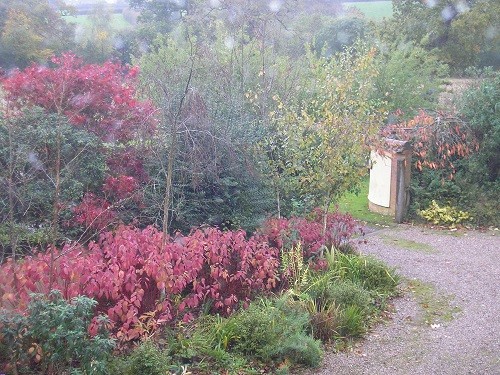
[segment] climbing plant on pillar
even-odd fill
[[[463,195],[460,187],[454,181],[457,174],[462,173],[463,161],[479,150],[479,144],[470,127],[464,120],[457,116],[443,112],[434,112],[421,110],[418,115],[407,121],[402,121],[387,125],[380,132],[381,138],[391,138],[410,142],[413,148],[412,191],[412,204],[410,208],[414,214],[417,210],[427,208],[433,199],[449,202],[459,203]]]

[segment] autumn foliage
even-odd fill
[[[50,112],[61,114],[66,116],[72,124],[95,134],[105,141],[118,141],[123,142],[134,139],[138,134],[144,135],[154,130],[154,122],[152,116],[155,110],[150,103],[136,99],[134,84],[138,72],[137,68],[128,68],[116,63],[108,62],[101,65],[83,64],[82,60],[69,53],[52,59],[53,68],[34,64],[22,71],[18,71],[2,80],[2,85],[8,101],[19,106],[36,106],[41,107]]]
[[[453,115],[445,113],[432,113],[421,110],[415,117],[407,121],[399,122],[385,126],[379,134],[383,137],[406,141],[410,141],[413,147],[414,163],[416,170],[421,171],[425,168],[442,171],[444,176],[452,180],[457,170],[455,164],[457,160],[468,157],[478,150],[479,145],[472,132],[464,121]]]
[[[157,122],[155,117],[156,109],[150,101],[139,100],[136,93],[138,68],[126,66],[112,62],[107,62],[101,65],[95,64],[84,64],[81,59],[70,53],[52,57],[50,67],[34,64],[21,71],[17,71],[3,78],[1,82],[6,101],[12,109],[20,109],[33,106],[40,107],[48,112],[66,116],[71,124],[96,135],[104,142],[108,144],[107,156],[111,173],[115,176],[124,175],[133,176],[142,181],[147,179],[141,161],[143,156],[136,148],[141,142],[155,132]],[[134,141],[134,147],[129,143]]]
[[[77,206],[73,208],[73,222],[66,223],[68,227],[77,224],[94,230],[101,231],[107,227],[116,219],[117,213],[112,208],[111,204],[104,199],[98,197],[94,194],[89,192],[85,194],[81,202]]]
[[[322,223],[322,212],[313,212],[309,218],[269,219],[265,229],[248,238],[244,231],[224,231],[214,228],[199,229],[186,236],[179,233],[167,237],[166,246],[161,246],[164,233],[151,226],[143,229],[120,225],[115,231],[104,232],[96,242],[91,242],[87,246],[71,243],[53,251],[54,263],[52,269],[53,277],[51,282],[51,252],[39,252],[20,261],[7,260],[0,268],[0,307],[22,311],[26,309],[32,292],[48,294],[52,281],[52,289],[59,289],[66,300],[82,294],[97,300],[96,316],[104,313],[110,318],[112,334],[121,342],[125,343],[154,333],[159,326],[183,320],[192,320],[204,305],[213,312],[228,315],[241,306],[245,306],[257,295],[279,290],[280,285],[280,251],[287,251],[293,244],[300,242],[304,244],[304,256],[315,262],[320,258],[318,252],[322,246],[334,246],[341,248],[346,245],[357,230],[355,222],[348,214],[333,213],[328,215],[327,235],[321,235]],[[97,330],[98,324],[96,319],[90,328],[91,332]]]
[[[95,168],[102,173],[97,187],[80,191],[70,200],[58,199],[48,210],[52,208],[54,237],[49,246],[27,250],[25,254],[16,254],[0,265],[0,308],[25,313],[33,293],[47,294],[58,289],[67,301],[76,296],[85,296],[96,300],[95,317],[89,329],[94,335],[100,327],[96,317],[104,313],[109,319],[109,331],[122,347],[128,343],[148,337],[160,327],[194,319],[201,311],[229,315],[239,308],[247,306],[254,297],[277,291],[282,287],[281,253],[300,242],[304,251],[304,258],[315,265],[321,264],[322,249],[333,247],[344,249],[358,229],[351,216],[335,213],[327,215],[326,232],[323,223],[324,215],[316,210],[306,218],[269,219],[263,229],[250,236],[243,231],[222,231],[216,228],[197,229],[186,235],[179,233],[170,235],[153,226],[140,225],[140,215],[132,215],[144,208],[148,193],[144,187],[148,182],[157,183],[145,167],[150,136],[155,136],[155,110],[151,104],[137,99],[134,82],[137,70],[109,62],[102,65],[85,65],[73,55],[67,54],[53,59],[51,66],[34,65],[3,78],[1,83],[9,109],[8,116],[21,116],[25,108],[38,107],[50,114],[65,116],[70,130],[74,127],[97,136],[96,149],[107,163]],[[83,232],[76,230],[74,236],[58,235],[57,230],[72,230],[74,225],[86,228]],[[59,205],[71,210],[72,215],[59,215]],[[130,222],[120,219],[130,205]],[[61,176],[60,169],[54,176]],[[76,167],[72,175],[78,174]]]
[[[192,313],[204,303],[209,302],[213,311],[228,315],[241,304],[247,304],[254,295],[276,288],[279,262],[278,250],[253,237],[246,239],[244,231],[224,232],[213,228],[195,231],[188,236],[169,237],[166,246],[162,248],[163,233],[150,226],[143,230],[122,225],[116,231],[103,233],[98,241],[90,243],[87,248],[73,244],[68,244],[62,248],[54,250],[55,262],[53,269],[54,279],[52,288],[60,290],[67,300],[81,294],[98,300],[97,313],[104,313],[111,319],[114,334],[122,341],[129,341],[152,333],[160,324],[192,318]],[[9,308],[24,310],[29,302],[29,294],[33,292],[49,293],[50,280],[50,254],[40,252],[18,263],[10,260],[1,266],[0,283],[1,306]]]
[[[328,213],[326,217],[326,230],[323,234],[323,212],[319,209],[315,209],[308,217],[274,218],[269,219],[264,223],[262,231],[273,246],[280,248],[290,248],[297,245],[300,241],[302,247],[305,259],[313,261],[319,257],[322,250],[333,247],[340,250],[348,250],[354,235],[363,235],[363,230],[353,218],[351,215],[338,212]]]
[[[21,71],[16,71],[2,78],[1,83],[6,105],[9,109],[6,116],[21,116],[26,108],[38,107],[49,113],[54,113],[65,117],[72,126],[93,134],[99,138],[101,143],[99,151],[106,161],[107,166],[104,184],[101,189],[90,190],[80,201],[62,202],[73,209],[74,219],[66,223],[81,225],[94,231],[101,231],[111,223],[119,222],[120,213],[117,207],[123,207],[123,200],[136,206],[142,206],[142,197],[139,191],[150,180],[144,164],[148,149],[143,143],[154,135],[157,122],[155,116],[156,110],[150,101],[139,100],[136,92],[138,68],[126,66],[112,62],[107,62],[101,65],[83,63],[81,59],[68,52],[58,57],[53,57],[49,66],[34,64]],[[79,171],[72,171],[76,176]],[[59,151],[53,150],[54,155]]]

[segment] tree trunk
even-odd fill
[[[170,128],[170,142],[168,154],[167,170],[165,174],[166,181],[165,184],[165,195],[163,203],[163,220],[162,222],[164,235],[162,241],[162,247],[166,246],[169,223],[171,219],[169,212],[173,195],[173,183],[174,161],[177,156],[177,148],[178,150],[177,138],[178,128],[180,123],[184,102],[189,91],[194,69],[194,55],[192,42],[188,33],[188,38],[191,45],[191,63],[187,80],[185,85],[184,90]],[[163,91],[166,99],[168,96],[168,92],[165,86],[161,85]]]
[[[165,194],[163,204],[163,218],[162,227],[164,235],[163,234],[162,244],[163,248],[166,244],[170,217],[169,212],[172,199],[173,169],[174,164],[174,160],[176,156],[176,146],[177,139],[176,134],[177,130],[175,125],[172,129],[171,140],[168,155],[167,170],[165,176],[166,180],[165,185]]]
[[[52,289],[54,281],[54,267],[55,255],[54,253],[56,248],[58,237],[58,230],[60,210],[60,196],[61,174],[61,143],[60,124],[58,120],[57,125],[56,151],[56,156],[54,172],[54,198],[52,212],[51,237],[50,260],[49,291],[49,293]]]
[[[276,189],[277,208],[278,219],[281,219],[281,215],[280,198],[280,193],[279,189]]]
[[[9,211],[9,240],[11,251],[12,260],[16,261],[17,240],[17,236],[15,232],[14,213],[14,178],[15,160],[13,146],[12,127],[9,121],[9,160],[8,183],[8,189]],[[2,254],[2,258],[1,261],[3,261],[3,256],[6,254]]]

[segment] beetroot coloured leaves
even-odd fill
[[[224,232],[214,229],[198,230],[187,236],[168,237],[166,245],[162,247],[163,233],[151,227],[142,230],[121,225],[116,231],[103,233],[98,242],[88,244],[88,249],[80,246],[67,245],[60,250],[54,249],[53,254],[56,259],[53,266],[52,287],[61,291],[65,299],[85,294],[97,301],[96,313],[105,313],[110,319],[114,336],[124,343],[151,334],[162,324],[166,324],[179,320],[189,320],[196,314],[204,303],[208,303],[212,311],[227,315],[242,305],[246,305],[257,294],[272,290],[277,286],[279,263],[278,250],[253,237],[246,239],[244,231]],[[0,306],[12,309],[25,309],[29,301],[29,293],[36,292],[48,293],[50,274],[50,254],[39,253],[20,262],[9,260],[0,267]],[[91,332],[99,327],[96,320],[91,327]]]
[[[50,288],[60,290],[66,300],[81,295],[96,299],[95,315],[104,314],[109,317],[111,333],[123,344],[153,334],[160,326],[194,318],[202,309],[227,316],[239,308],[247,306],[255,296],[278,291],[283,285],[281,271],[281,252],[288,251],[300,241],[304,258],[310,261],[314,267],[321,268],[325,263],[321,255],[322,249],[332,246],[345,250],[351,244],[352,236],[360,231],[350,215],[335,213],[327,214],[327,232],[322,235],[323,213],[315,210],[308,218],[271,219],[266,222],[266,228],[250,238],[242,231],[223,231],[213,228],[199,229],[186,236],[179,234],[169,236],[151,226],[144,229],[121,225],[114,230],[102,233],[99,240],[84,246],[73,243],[47,252],[25,257],[22,261],[9,260],[0,266],[0,307],[24,311],[30,300],[30,292],[49,294]],[[97,332],[100,323],[95,318],[90,327],[91,332]],[[81,213],[79,219],[87,220]]]
[[[278,248],[290,248],[300,242],[303,250],[304,258],[314,261],[320,258],[321,252],[326,249],[330,249],[332,246],[339,250],[348,251],[351,249],[353,236],[363,234],[363,230],[354,219],[351,215],[338,212],[328,213],[326,217],[326,231],[323,231],[324,220],[323,213],[320,209],[315,209],[307,218],[299,217],[293,217],[289,219],[283,218],[274,218],[267,220],[263,226],[262,233],[269,238],[268,240],[271,245]]]

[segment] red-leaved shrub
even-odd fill
[[[48,293],[50,288],[61,290],[65,299],[84,294],[98,301],[96,312],[107,314],[112,324],[112,333],[123,343],[152,333],[160,324],[182,319],[189,319],[203,303],[210,302],[214,312],[229,314],[242,303],[246,305],[255,294],[275,288],[279,269],[278,250],[253,237],[247,240],[243,231],[223,232],[217,229],[198,230],[187,236],[168,237],[164,248],[162,242],[163,233],[150,226],[142,230],[121,225],[116,231],[103,233],[98,242],[91,242],[88,247],[66,245],[60,250],[54,249],[52,253],[39,253],[17,262],[9,260],[0,267],[0,307],[25,309],[31,292]],[[90,327],[91,332],[97,328],[95,324]]]
[[[267,220],[261,231],[263,235],[267,236],[270,245],[280,249],[285,248],[290,248],[300,242],[306,259],[317,257],[320,250],[333,247],[340,250],[346,250],[351,245],[352,237],[358,234],[363,234],[362,228],[356,222],[351,215],[338,212],[328,213],[326,217],[326,230],[323,234],[323,222],[324,218],[323,213],[320,209],[315,209],[307,218],[297,217],[293,217],[289,219],[281,218],[272,218]]]
[[[246,306],[254,296],[278,288],[280,261],[279,248],[284,251],[301,241],[305,257],[316,266],[321,267],[320,249],[332,246],[341,249],[348,245],[351,238],[359,229],[350,215],[337,213],[327,214],[327,231],[323,234],[323,214],[319,211],[314,211],[309,218],[273,219],[268,220],[263,230],[248,239],[243,231],[221,231],[215,228],[199,229],[186,236],[180,234],[164,239],[164,234],[153,227],[142,229],[121,225],[113,231],[104,232],[97,242],[91,242],[87,247],[77,244],[67,244],[60,249],[49,249],[18,261],[8,260],[0,266],[0,307],[25,311],[32,292],[49,294],[50,289],[59,289],[67,300],[81,294],[97,300],[96,314],[105,314],[110,318],[112,332],[121,344],[154,333],[159,326],[181,320],[189,320],[198,312],[202,304],[209,303],[212,311],[228,315],[241,305]],[[80,219],[87,221],[95,216],[104,215],[99,209],[89,210],[80,212]],[[96,320],[89,329],[92,333],[97,330],[98,325]],[[99,226],[104,224],[94,218],[93,222]]]
[[[120,175],[116,177],[110,176],[106,178],[103,188],[104,191],[109,194],[115,195],[117,199],[125,199],[131,196],[138,189],[139,185],[137,179],[131,176]]]
[[[74,223],[96,230],[101,231],[110,225],[115,219],[117,215],[115,211],[112,209],[111,204],[104,199],[96,196],[92,193],[86,193],[83,198],[81,203],[73,208],[74,219]],[[72,225],[70,222],[68,225]]]

